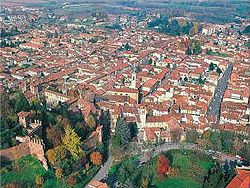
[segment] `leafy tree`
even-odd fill
[[[22,185],[18,183],[10,183],[6,184],[5,188],[22,188]]]
[[[44,182],[44,178],[40,175],[37,175],[35,181],[37,186],[40,187],[42,186]]]
[[[56,179],[61,179],[63,174],[63,172],[62,168],[59,168],[55,170],[55,176],[58,178]]]
[[[74,159],[78,159],[78,158],[83,156],[84,154],[84,152],[82,148],[82,144],[81,139],[70,126],[67,126],[65,130],[65,134],[62,140],[64,146],[71,154],[73,158]]]
[[[131,123],[130,122],[128,126],[130,127],[131,138],[133,138],[137,136],[138,132],[137,124],[134,122]]]
[[[209,66],[209,71],[213,71],[215,69],[216,65],[212,63],[210,63]]]
[[[171,132],[172,142],[175,143],[179,143],[181,139],[181,130],[180,129],[176,129]]]
[[[104,126],[102,128],[102,139],[105,144],[110,138],[111,129],[110,128],[111,124],[110,115],[109,111],[104,112],[102,109],[100,119],[100,125]]]
[[[56,108],[52,110],[59,115],[60,115],[65,118],[69,119],[70,115],[69,111],[68,110],[68,106],[66,104],[59,102],[59,103],[56,107]]]
[[[60,125],[53,125],[55,126],[51,126],[46,129],[47,137],[48,140],[52,146],[53,147],[55,147],[61,144],[62,138],[63,134],[64,136],[64,131],[62,126]]]
[[[186,55],[192,55],[192,51],[190,47],[188,47],[186,51]]]
[[[141,184],[141,188],[148,188],[149,184],[149,182],[147,177],[142,177]]]
[[[241,150],[240,150],[239,154],[243,157],[248,161],[250,161],[250,143],[244,143],[242,146]]]
[[[235,135],[231,132],[229,131],[222,131],[221,133],[222,149],[223,151],[228,152],[233,150],[233,141],[232,137],[233,139]]]
[[[128,42],[127,42],[124,47],[125,50],[131,50],[132,48]]]
[[[199,31],[199,23],[198,22],[194,22],[193,26],[189,31],[189,32],[190,35],[194,35],[198,33]]]
[[[168,158],[163,155],[160,155],[158,159],[156,164],[156,168],[158,176],[162,179],[163,178],[167,175],[167,173],[169,170],[170,166],[170,162]]]
[[[199,42],[195,42],[195,45],[193,49],[193,54],[197,55],[201,53],[202,51],[202,50],[201,46]]]
[[[93,130],[96,128],[96,121],[94,116],[92,116],[94,115],[90,113],[88,117],[86,122],[89,127]]]
[[[54,165],[59,162],[61,162],[66,159],[67,154],[67,150],[63,147],[62,146],[58,146],[53,149],[49,149],[46,153],[48,159],[51,164]]]
[[[54,150],[53,149],[49,149],[46,153],[48,159],[51,164],[53,164],[57,161],[56,156],[56,154]]]
[[[92,152],[90,155],[90,159],[93,164],[98,166],[102,164],[102,156],[100,152]]]
[[[68,179],[68,183],[72,188],[73,186],[76,182],[76,180],[74,176],[70,176]]]
[[[75,125],[75,130],[77,134],[78,135],[84,140],[91,131],[89,127],[89,125],[88,127],[85,123],[81,122],[77,122]]]
[[[117,120],[116,124],[115,133],[114,137],[115,143],[117,146],[123,145],[129,143],[129,142],[131,138],[131,134],[130,129],[127,122],[126,123],[124,117],[119,117]]]
[[[233,148],[236,153],[238,153],[241,149],[243,146],[243,145],[242,141],[238,138],[236,137],[233,142]]]
[[[250,34],[250,25],[246,26],[246,27],[243,31],[244,34]]]
[[[211,133],[209,139],[209,140],[213,146],[214,150],[221,150],[222,145],[221,141],[221,137],[220,132],[216,131],[212,132]]]
[[[206,52],[207,55],[212,55],[213,52],[212,49],[208,49]]]
[[[216,72],[220,75],[222,72],[222,70],[218,67],[217,66]]]
[[[207,139],[202,138],[204,139],[198,139],[197,142],[198,147],[202,149],[211,149],[212,147],[212,146],[211,142]]]
[[[197,141],[199,138],[199,134],[196,130],[192,129],[193,130],[188,130],[186,133],[186,142],[189,143],[197,143]]]
[[[120,168],[119,168],[117,173],[116,175],[119,182],[124,183],[129,179],[132,180],[132,175],[136,169],[136,165],[134,164],[133,160],[129,160],[125,161],[125,162],[121,164]]]
[[[28,111],[30,110],[30,106],[29,103],[26,98],[23,94],[24,93],[19,92],[17,96],[17,98],[15,106],[15,111],[17,112],[24,111]]]

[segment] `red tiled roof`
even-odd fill
[[[22,111],[17,114],[19,117],[26,117],[30,115],[30,112],[29,112]]]
[[[226,187],[227,188],[249,188],[250,186],[250,170],[237,170],[237,174],[230,182]]]

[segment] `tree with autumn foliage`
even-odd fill
[[[76,180],[74,176],[70,176],[68,179],[68,183],[72,188],[73,186],[76,182]]]
[[[39,188],[40,187],[42,186],[44,182],[44,178],[40,175],[37,175],[35,179],[36,184]]]
[[[55,170],[55,175],[57,178],[58,179],[62,178],[63,174],[63,169],[61,168],[59,168]]]
[[[98,166],[99,165],[103,164],[102,163],[102,154],[99,152],[92,152],[90,155],[90,159],[93,164]]]
[[[170,162],[168,158],[166,156],[162,155],[158,158],[156,165],[156,168],[158,176],[162,179],[166,176],[170,168]]]
[[[87,125],[91,128],[90,129],[94,130],[96,127],[96,121],[94,115],[91,113],[90,113],[86,121]]]
[[[58,146],[53,149],[49,149],[46,153],[48,159],[51,164],[53,165],[59,161],[63,161],[66,157],[67,153],[67,151],[64,147],[60,146]]]
[[[77,160],[78,158],[83,156],[84,154],[84,152],[82,148],[83,143],[82,145],[81,139],[76,133],[70,126],[67,126],[65,129],[65,135],[62,140],[63,144],[64,147],[69,151],[73,158],[73,159]]]

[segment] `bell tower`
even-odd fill
[[[146,123],[147,112],[146,109],[142,108],[140,108],[139,112],[141,124],[140,128],[141,128],[145,127]]]
[[[133,70],[131,84],[131,88],[136,89],[136,81],[137,79],[136,74]]]

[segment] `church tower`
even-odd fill
[[[140,128],[142,128],[146,126],[146,123],[147,113],[146,109],[142,108],[140,108],[139,111],[140,119],[141,123],[139,127]]]
[[[136,86],[137,80],[137,76],[135,70],[133,70],[131,84],[131,88],[133,89],[137,89]]]

